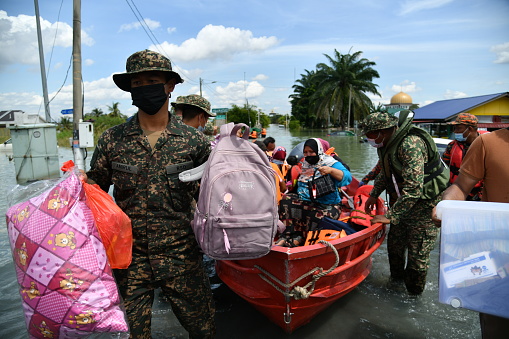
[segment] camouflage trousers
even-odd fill
[[[143,260],[136,260],[133,256],[133,263],[126,270],[113,270],[126,308],[130,330],[131,338],[151,339],[151,320],[152,306],[154,301],[155,289],[160,288],[164,297],[170,302],[173,311],[180,323],[189,333],[190,338],[213,338],[215,334],[215,310],[209,281],[203,267],[201,256],[199,256],[199,260],[187,269],[185,273],[175,276],[171,276],[171,271],[168,276],[160,280],[154,278],[147,258]]]
[[[391,277],[394,280],[404,280],[407,290],[411,294],[421,294],[425,287],[427,271],[429,267],[430,253],[433,250],[438,233],[438,228],[436,228],[431,220],[431,212],[434,206],[431,202],[419,200],[408,215],[412,217],[406,217],[401,219],[397,225],[391,224],[387,239],[388,254],[390,267]]]

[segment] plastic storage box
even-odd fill
[[[442,201],[437,206],[437,216],[442,219],[441,238],[439,291],[439,302],[476,311],[509,318],[509,203],[497,203],[462,201]]]

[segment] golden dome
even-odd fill
[[[390,104],[412,104],[412,100],[411,96],[403,92],[399,92],[401,93],[398,93],[391,98]]]

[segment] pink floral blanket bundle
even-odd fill
[[[26,201],[11,206],[6,213],[7,228],[29,336],[37,338],[81,338],[100,333],[109,333],[117,338],[127,338],[129,330],[116,283],[109,265],[104,247],[94,222],[93,216],[86,204],[86,198],[80,180],[75,172],[70,172],[48,190]]]

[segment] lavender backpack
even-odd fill
[[[271,168],[266,155],[259,147],[248,140],[249,128],[246,124],[238,124],[234,126],[230,124],[221,126],[221,135],[206,164],[201,181],[200,192],[192,226],[198,242],[205,254],[215,259],[221,260],[253,259],[266,255],[270,250],[277,230],[278,216],[274,173]],[[242,138],[236,137],[237,132],[243,125],[246,129]]]

